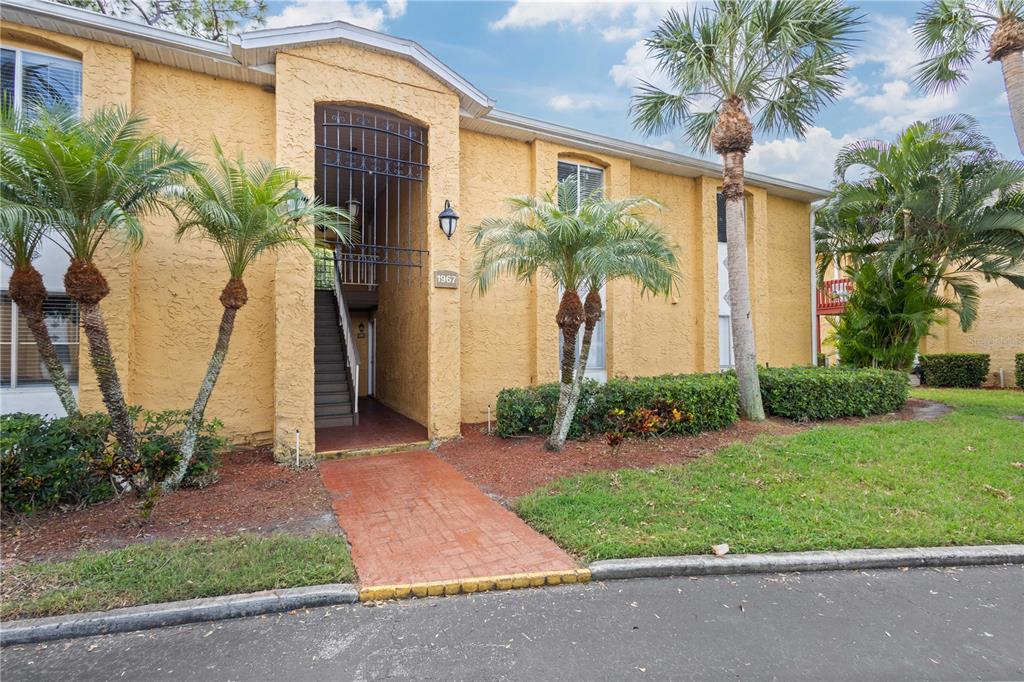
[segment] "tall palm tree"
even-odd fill
[[[963,331],[968,331],[978,316],[978,280],[1003,280],[1024,289],[1024,164],[1000,158],[990,140],[983,136],[975,119],[962,114],[911,124],[891,143],[875,140],[860,141],[841,149],[835,165],[838,182],[816,229],[816,240],[822,259],[819,268],[826,268],[834,260],[847,261],[847,265],[873,263],[882,270],[909,269],[921,277],[930,296],[949,291]],[[858,180],[846,179],[855,170]]]
[[[145,119],[118,106],[98,109],[83,119],[65,108],[39,108],[17,116],[14,123],[0,131],[2,172],[5,203],[0,209],[5,215],[20,213],[33,222],[48,225],[50,238],[72,259],[64,278],[66,293],[79,304],[81,322],[89,344],[90,358],[104,402],[112,421],[112,430],[124,456],[137,461],[133,424],[125,402],[100,302],[109,292],[108,283],[93,261],[97,250],[108,236],[117,236],[129,250],[140,247],[143,239],[142,217],[164,206],[164,192],[194,167],[185,151],[143,131]]]
[[[609,200],[595,194],[579,201],[576,178],[561,181],[554,190],[539,197],[514,197],[509,200],[511,216],[487,218],[472,230],[479,251],[472,278],[476,288],[483,295],[498,277],[510,276],[527,283],[539,273],[545,273],[563,292],[555,320],[561,332],[560,395],[554,426],[546,447],[556,451],[562,449],[574,416],[591,337],[601,314],[600,287],[613,279],[628,278],[640,285],[643,291],[668,294],[678,277],[674,249],[665,234],[642,215],[642,208],[657,205],[649,199],[637,197],[620,200]],[[577,359],[576,344],[580,327],[585,324],[583,349]],[[581,301],[578,291],[585,286],[589,289],[586,306]]]
[[[966,81],[968,71],[981,49],[986,49],[987,62],[1000,61],[1013,127],[1021,151],[1024,155],[1024,0],[931,0],[918,14],[914,29],[919,49],[926,57],[918,64],[916,81],[919,85],[931,91],[942,91],[954,88]]]
[[[316,202],[306,202],[297,187],[299,176],[288,169],[265,162],[246,163],[243,157],[229,159],[215,139],[213,166],[198,169],[191,174],[191,181],[179,190],[174,212],[178,221],[177,238],[192,236],[211,242],[219,248],[227,265],[229,278],[219,298],[223,308],[216,343],[183,435],[180,459],[174,471],[162,484],[165,489],[175,488],[182,481],[193,458],[205,410],[225,361],[237,313],[247,303],[247,290],[243,280],[247,267],[262,255],[289,246],[303,247],[312,253],[313,247],[306,237],[314,225],[333,230],[342,242],[349,241],[350,216],[342,210]]]
[[[19,314],[24,318],[36,344],[37,350],[44,363],[62,406],[69,416],[75,416],[79,414],[76,400],[62,362],[55,349],[44,321],[43,308],[47,293],[41,273],[31,264],[38,254],[38,248],[45,235],[45,229],[16,210],[0,212],[0,258],[12,269],[9,284],[9,294],[13,302],[18,306]]]
[[[744,158],[752,146],[754,131],[802,136],[817,112],[840,94],[853,32],[861,21],[853,9],[838,0],[715,0],[709,6],[669,12],[646,42],[648,51],[670,83],[667,90],[643,81],[631,107],[634,125],[646,134],[666,132],[681,124],[685,137],[702,152],[712,149],[722,157],[728,252],[728,269],[732,332],[742,415],[751,420],[765,419],[758,378],[747,266],[744,196]]]

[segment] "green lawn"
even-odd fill
[[[519,499],[516,510],[524,519],[574,554],[591,560],[604,558],[708,553],[711,544],[728,542],[733,553],[824,549],[1024,542],[1024,423],[1007,418],[1024,414],[1024,391],[914,390],[913,396],[941,401],[955,407],[954,412],[934,422],[888,422],[857,426],[827,426],[786,437],[763,437],[750,444],[732,446],[693,463],[656,469],[595,473],[563,479]]]
[[[193,598],[317,584],[355,581],[355,574],[344,538],[336,535],[320,534],[305,536],[279,534],[270,536],[248,535],[183,543],[156,542],[129,546],[121,550],[82,554],[70,560],[24,564],[3,571],[0,616],[4,619],[63,614]]]

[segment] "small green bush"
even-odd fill
[[[93,464],[102,458],[107,447],[109,420],[104,413],[49,419],[33,414],[17,413],[0,416],[0,502],[5,513],[28,513],[59,505],[78,505],[107,499],[115,493],[108,477]]]
[[[669,375],[631,379],[612,379],[603,385],[589,380],[584,382],[579,405],[569,432],[570,439],[597,433],[626,430],[631,433],[696,433],[724,428],[738,419],[738,390],[735,378],[724,374],[701,375]],[[552,430],[559,394],[559,383],[522,388],[502,389],[497,400],[497,433],[503,437],[532,433],[547,434]],[[655,425],[648,421],[657,416],[659,420]],[[672,417],[678,411],[680,418]]]
[[[945,353],[939,354],[920,355],[919,360],[924,383],[930,386],[943,387],[976,388],[981,386],[988,374],[990,363],[990,358],[989,354],[973,353]]]
[[[849,416],[865,416],[889,413],[900,410],[907,400],[909,391],[906,374],[901,371],[866,369],[793,367],[795,368],[761,368],[759,372],[762,395],[765,411],[769,414],[803,420],[826,420]]]
[[[1015,379],[1017,387],[1024,390],[1024,353],[1019,353],[1015,355]]]
[[[142,471],[148,481],[162,481],[179,461],[179,447],[189,412],[173,410],[154,412],[135,407],[131,410],[136,420],[139,463],[129,462],[121,456],[110,431],[110,420],[106,414],[94,413],[73,417],[51,418],[22,413],[3,415],[0,420],[0,504],[5,512],[26,514],[61,505],[77,506],[107,499],[115,493],[111,477],[129,477]],[[222,424],[217,420],[209,420],[201,428],[195,457],[187,472],[183,486],[202,487],[215,478],[216,454],[227,442],[217,434]]]

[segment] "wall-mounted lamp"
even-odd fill
[[[459,216],[451,207],[450,201],[446,199],[444,209],[438,214],[440,227],[446,238],[450,240],[454,234],[456,229]]]
[[[298,221],[309,202],[308,198],[298,186],[297,179],[292,189],[288,190],[284,196],[286,209],[290,219],[294,221]]]
[[[353,221],[357,221],[359,217],[361,206],[361,202],[355,199],[350,199],[347,203],[346,208]]]

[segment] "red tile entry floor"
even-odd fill
[[[370,448],[389,445],[416,443],[427,440],[427,432],[425,427],[385,406],[372,398],[359,398],[359,424],[355,426],[342,426],[318,428],[315,434],[317,452],[330,452],[342,450]]]
[[[455,470],[428,451],[417,451],[322,462],[318,466],[339,522],[352,546],[352,555],[362,586],[366,587],[577,568],[575,562],[554,543],[525,524],[520,518],[492,500]]]

